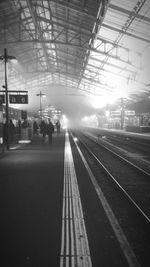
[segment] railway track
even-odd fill
[[[112,144],[124,149],[124,148],[129,151],[133,152],[142,153],[146,158],[150,159],[150,145],[149,140],[145,139],[142,139],[142,136],[137,137],[130,135],[127,134],[127,131],[124,135],[122,132],[122,134],[104,130],[100,130],[89,128],[88,127],[87,132],[92,133],[98,137],[98,139],[100,139],[104,137],[106,138],[107,142],[109,142]]]
[[[86,162],[90,168],[94,177],[92,182],[95,188],[95,192],[99,195],[99,189],[107,200],[110,208],[111,208],[119,226],[122,230],[125,238],[129,243],[129,247],[133,248],[138,264],[133,261],[134,256],[128,266],[149,266],[150,262],[148,252],[150,248],[150,239],[149,235],[150,231],[150,209],[149,205],[150,195],[150,174],[146,171],[124,158],[103,144],[98,143],[96,138],[94,138],[86,134],[86,135],[81,132],[73,131],[73,138],[78,138],[76,144],[78,151],[81,155],[82,160]],[[120,246],[122,245],[122,241],[120,241]]]

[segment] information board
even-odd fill
[[[28,104],[28,95],[14,94],[10,94],[9,96],[9,100],[11,104]]]

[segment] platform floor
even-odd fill
[[[60,260],[61,237],[62,217],[63,191],[64,154],[65,133],[61,133],[60,136],[54,134],[52,146],[47,141],[43,144],[41,136],[33,139],[33,142],[27,145],[13,145],[14,150],[5,151],[4,155],[0,157],[0,187],[1,233],[3,237],[0,238],[3,260],[1,259],[3,266],[16,266],[20,267],[25,266],[59,266]]]
[[[30,144],[15,144],[10,146],[10,150],[4,152],[0,159],[0,186],[1,192],[0,196],[1,224],[2,234],[1,243],[4,266],[39,266],[43,267],[50,266],[79,266],[90,267],[92,266],[82,208],[70,143],[68,134],[65,131],[59,134],[54,133],[52,144],[49,143],[48,138],[43,143],[42,136],[34,136]]]
[[[0,205],[1,217],[0,224],[1,234],[0,243],[3,266],[11,267],[22,267],[26,266],[39,267],[46,267],[50,266],[55,267],[93,267],[106,266],[125,267],[129,266],[122,252],[102,206],[99,201],[95,193],[94,187],[91,183],[80,156],[75,153],[76,161],[79,169],[75,169],[72,153],[71,144],[68,133],[63,130],[60,134],[54,133],[52,144],[49,144],[47,137],[44,143],[41,135],[33,137],[31,143],[27,144],[15,144],[10,146],[10,150],[3,153],[0,158]],[[82,192],[82,205],[81,201],[79,192]]]

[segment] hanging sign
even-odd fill
[[[110,111],[110,116],[113,117],[117,117],[121,115],[121,110],[116,110],[114,111]]]
[[[28,104],[28,95],[14,94],[10,94],[9,96],[9,100],[11,104]]]
[[[135,111],[133,110],[125,110],[125,115],[128,116],[134,116],[135,115]]]

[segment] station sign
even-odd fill
[[[125,115],[128,116],[134,116],[135,115],[135,111],[133,110],[125,110]]]
[[[110,116],[113,117],[117,117],[121,116],[121,110],[116,110],[114,111],[110,111]],[[134,116],[135,115],[135,111],[133,110],[122,110],[124,111],[124,115],[127,116]]]
[[[14,94],[10,94],[9,96],[9,100],[11,104],[28,104],[28,95]]]
[[[116,110],[114,111],[110,111],[110,116],[115,117],[117,117],[121,115],[121,110]]]

